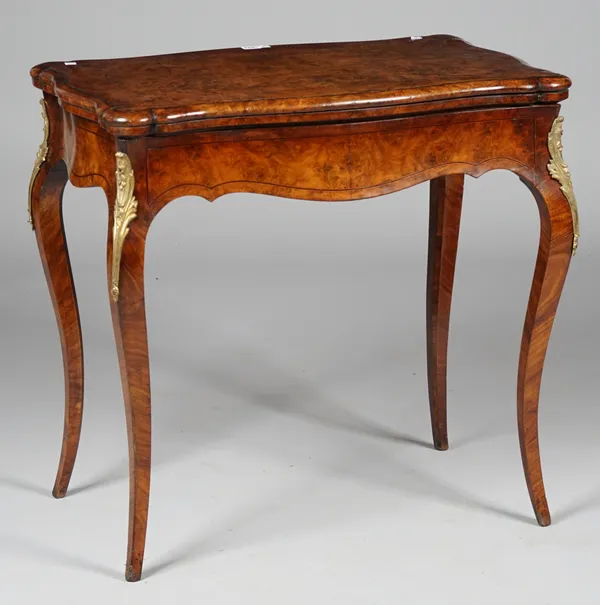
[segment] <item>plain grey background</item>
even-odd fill
[[[0,25],[2,68],[0,148],[3,195],[0,225],[0,356],[0,602],[9,605],[44,603],[377,604],[486,603],[585,604],[598,602],[600,496],[598,422],[598,240],[596,120],[599,43],[595,5],[583,0],[370,2],[273,2],[27,1],[2,3]],[[400,37],[450,32],[477,44],[511,53],[534,65],[570,75],[575,83],[565,106],[565,151],[579,199],[582,235],[561,302],[546,364],[541,401],[541,448],[553,526],[536,526],[521,469],[515,419],[515,388],[519,342],[537,247],[539,221],[534,199],[512,174],[500,171],[467,181],[453,309],[449,366],[449,452],[435,452],[431,446],[426,385],[424,304],[428,202],[427,184],[370,201],[324,205],[235,193],[213,203],[187,197],[171,204],[152,227],[147,254],[147,298],[153,393],[154,468],[144,579],[135,586],[123,581],[128,501],[125,421],[106,290],[105,252],[107,207],[100,189],[66,189],[65,218],[80,305],[86,352],[86,406],[80,451],[68,497],[58,502],[50,496],[61,442],[63,390],[59,341],[34,238],[26,223],[27,184],[42,132],[37,91],[30,84],[28,68],[42,61],[116,57],[246,45]]]

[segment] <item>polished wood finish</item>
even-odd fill
[[[566,98],[570,82],[565,76],[532,67],[511,56],[473,46],[454,36],[440,35],[418,38],[325,44],[287,45],[248,50],[238,48],[111,60],[56,62],[38,65],[30,71],[35,85],[58,98],[71,112],[99,123],[110,133],[127,137],[219,126],[251,125],[269,123],[290,117],[297,122],[316,121],[339,121],[343,117],[388,117],[409,111],[420,113],[440,108],[439,102],[454,101],[454,109],[492,103],[496,105],[532,104],[542,102],[555,102]]]
[[[83,386],[81,334],[61,215],[62,192],[67,178],[77,187],[102,186],[109,203],[107,254],[109,294],[111,289],[113,251],[122,248],[118,299],[110,298],[127,418],[130,464],[130,516],[126,576],[131,582],[141,578],[149,500],[151,445],[150,378],[144,292],[144,250],[149,227],[162,208],[178,197],[194,194],[211,201],[227,193],[240,191],[319,201],[355,200],[386,194],[431,180],[427,305],[428,378],[434,443],[439,450],[447,448],[446,405],[446,365],[451,300],[465,175],[476,177],[495,169],[511,170],[529,187],[539,207],[541,223],[540,245],[523,334],[517,390],[519,432],[525,476],[536,516],[542,526],[550,522],[541,472],[537,423],[539,390],[546,347],[571,256],[574,224],[569,203],[548,171],[548,136],[570,83],[566,77],[532,68],[513,58],[470,46],[452,36],[433,36],[426,39],[281,47],[255,51],[229,50],[135,59],[45,64],[32,69],[34,85],[43,88],[50,121],[50,152],[33,183],[33,221],[63,344],[67,393],[65,435],[55,495],[64,496],[74,462],[80,430]],[[131,164],[136,215],[123,239],[113,240],[117,189],[124,186],[116,175],[115,152],[125,153]]]
[[[429,396],[434,446],[440,451],[448,448],[446,402],[447,356],[451,306],[464,186],[464,175],[458,174],[432,179],[430,185],[429,248],[428,254],[426,316],[427,336],[427,361]]]

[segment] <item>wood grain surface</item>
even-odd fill
[[[47,63],[36,66],[31,71],[34,85],[57,97],[74,113],[99,122],[111,133],[130,136],[169,131],[171,127],[188,130],[218,125],[219,120],[247,125],[270,122],[273,116],[294,115],[296,121],[328,121],[340,119],[330,112],[352,111],[351,119],[357,119],[356,112],[371,112],[376,109],[388,116],[407,111],[406,106],[448,101],[464,107],[477,105],[481,96],[497,105],[511,105],[515,95],[526,94],[528,104],[565,99],[571,81],[564,76],[532,67],[509,55],[473,46],[454,36],[437,35],[417,38],[338,43],[285,45],[251,50],[239,48],[109,60],[83,60]],[[416,112],[428,111],[427,107],[419,107]]]

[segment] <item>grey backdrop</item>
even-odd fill
[[[2,67],[0,148],[3,195],[0,225],[0,603],[157,603],[264,604],[597,603],[600,556],[599,387],[597,299],[600,216],[597,201],[598,14],[594,3],[582,0],[370,2],[275,2],[23,1],[2,3],[0,25]],[[424,298],[428,201],[426,184],[375,200],[329,205],[237,194],[210,203],[188,197],[171,204],[153,226],[147,256],[147,297],[153,390],[154,468],[144,582],[130,586],[123,581],[128,499],[125,423],[107,297],[104,255],[107,208],[101,190],[67,188],[65,217],[80,304],[86,351],[86,406],[81,447],[68,498],[56,502],[50,495],[61,442],[63,391],[59,341],[34,238],[26,223],[27,184],[42,131],[37,92],[30,84],[28,69],[41,61],[126,56],[245,45],[396,37],[448,32],[573,77],[572,98],[564,103],[565,147],[580,204],[582,243],[570,271],[551,342],[542,389],[541,442],[546,484],[554,525],[545,529],[535,526],[520,463],[515,420],[515,387],[519,342],[537,246],[539,222],[534,199],[512,174],[498,171],[467,182],[451,330],[449,386],[450,452],[431,450],[426,384]]]

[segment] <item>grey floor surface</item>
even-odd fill
[[[48,603],[76,603],[85,594],[87,603],[435,603],[597,603],[595,580],[600,559],[596,533],[600,516],[599,445],[596,436],[600,413],[593,396],[598,361],[590,347],[598,329],[575,311],[582,298],[591,298],[575,275],[590,269],[592,256],[584,250],[575,263],[552,340],[542,392],[541,438],[544,469],[554,525],[542,529],[535,524],[521,469],[515,421],[515,380],[517,352],[536,245],[520,235],[523,259],[477,255],[477,227],[487,221],[472,199],[494,181],[468,181],[451,338],[449,392],[451,450],[439,453],[431,448],[427,402],[423,302],[427,188],[414,190],[423,202],[411,227],[391,224],[403,194],[351,205],[318,205],[236,196],[212,205],[188,198],[169,208],[153,228],[148,258],[148,308],[154,405],[154,469],[145,573],[141,585],[127,585],[123,579],[128,487],[124,420],[105,290],[102,228],[71,240],[86,342],[86,407],[81,449],[68,498],[57,502],[50,495],[62,428],[62,373],[51,307],[37,303],[45,295],[40,268],[32,267],[31,297],[17,304],[4,298],[5,312],[22,314],[30,328],[24,335],[8,325],[18,351],[5,357],[4,416],[0,455],[7,463],[0,477],[3,524],[0,530],[0,584],[9,604],[33,603],[43,594]],[[271,239],[211,237],[251,210],[270,222]],[[398,233],[422,242],[412,258],[398,254]],[[92,218],[100,225],[105,211],[99,195],[87,192]],[[74,201],[66,201],[67,226],[82,218]],[[498,187],[521,196],[519,184],[504,174]],[[523,219],[535,227],[534,210]],[[571,601],[574,585],[585,588]]]

